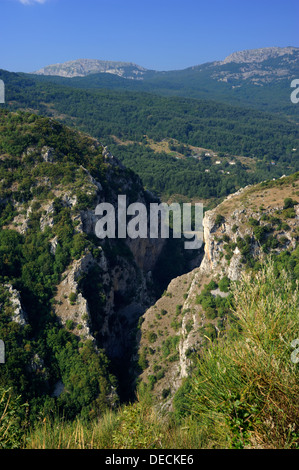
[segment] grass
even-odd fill
[[[110,448],[111,442],[111,436],[114,425],[116,421],[116,413],[109,411],[101,419],[90,422],[85,422],[79,418],[75,421],[71,422],[57,417],[53,419],[46,417],[31,430],[26,437],[24,443],[24,448],[37,449],[89,449],[100,448],[105,449]]]
[[[165,449],[169,448],[190,449],[204,447],[205,435],[192,418],[188,418],[183,426],[178,426],[171,417],[157,411],[155,407],[149,404],[148,398],[142,398],[135,403],[124,406],[116,412],[109,411],[101,418],[88,423],[78,419],[72,423],[56,418],[52,420],[45,418],[34,427],[25,437],[23,447],[29,449],[151,449]]]
[[[298,319],[299,305],[298,286],[294,293],[286,273],[282,272],[278,278],[274,273],[274,265],[268,261],[263,267],[262,271],[254,275],[244,274],[241,282],[235,284],[232,289],[236,305],[234,313],[235,320],[226,338],[211,345],[199,362],[199,373],[192,381],[192,391],[189,398],[192,403],[191,412],[198,417],[198,422],[213,429],[221,447],[246,448],[258,447],[265,448],[287,448],[298,447],[299,394],[297,365],[291,361],[291,343],[298,335]]]

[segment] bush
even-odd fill
[[[74,328],[74,322],[70,319],[69,318],[66,322],[66,328],[70,330],[73,330]]]
[[[217,214],[215,221],[215,225],[219,226],[223,224],[225,221],[225,220],[224,216],[223,216],[219,214]]]
[[[157,334],[151,331],[149,331],[147,335],[148,340],[150,343],[154,343],[157,339]]]
[[[230,283],[230,279],[226,276],[225,276],[219,281],[218,286],[222,293],[223,292],[227,292],[229,291]]]
[[[294,209],[295,208],[288,208],[284,210],[283,214],[285,218],[294,218],[296,217],[296,213]]]
[[[165,389],[165,387],[162,391],[162,398],[165,399],[169,396],[171,391],[170,388]]]
[[[218,285],[214,280],[211,280],[210,283],[205,286],[205,288],[208,292],[209,291],[217,289]]]
[[[284,204],[283,209],[293,208],[293,207],[298,203],[291,198],[289,197],[284,199]]]
[[[73,305],[74,305],[77,299],[77,293],[73,292],[72,291],[69,295],[69,300],[72,306]]]
[[[141,369],[142,371],[146,369],[149,365],[147,358],[147,351],[144,347],[143,349],[139,355],[138,361],[138,365]]]
[[[251,225],[253,227],[259,226],[259,221],[256,219],[252,217],[250,217],[248,222],[250,226]]]

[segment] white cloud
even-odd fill
[[[43,4],[48,0],[19,0],[20,3],[24,5],[32,5],[37,3],[39,4]]]

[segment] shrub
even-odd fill
[[[180,314],[182,309],[182,305],[176,305],[176,315],[179,315]]]
[[[223,216],[219,214],[217,214],[215,221],[215,225],[219,226],[223,224],[225,221],[225,220],[224,216]]]
[[[250,226],[251,225],[253,227],[255,227],[259,225],[259,221],[256,219],[252,217],[250,217],[248,222]]]
[[[293,208],[295,204],[296,204],[298,203],[291,198],[289,197],[284,199],[284,204],[283,209],[286,209]]]
[[[193,327],[193,320],[191,319],[190,318],[187,322],[185,327],[188,334],[189,334]]]
[[[70,319],[69,318],[66,322],[66,328],[70,330],[73,330],[74,328],[74,322]]]
[[[209,291],[217,289],[218,285],[214,280],[211,280],[210,283],[205,286],[205,288],[208,292]]]
[[[171,391],[170,388],[165,389],[165,387],[162,391],[162,398],[165,399],[169,396]]]
[[[227,292],[229,291],[230,283],[230,279],[226,276],[224,276],[219,282],[218,284],[219,288],[222,292]]]
[[[283,212],[285,218],[294,218],[296,217],[296,213],[294,209],[295,208],[288,208],[284,210],[284,214]]]
[[[138,365],[141,369],[142,371],[146,369],[149,365],[147,358],[147,351],[144,347],[139,355],[138,361]]]
[[[73,305],[74,305],[77,299],[77,293],[73,292],[72,291],[69,295],[69,300],[72,306]]]
[[[154,343],[157,339],[157,334],[152,331],[149,331],[147,335],[148,340],[150,343]]]

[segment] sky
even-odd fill
[[[223,59],[235,51],[265,47],[299,46],[299,4],[298,0],[46,0],[0,0],[0,68],[11,71],[32,72],[44,66],[82,58],[132,62],[149,69],[160,70],[176,70],[203,63]]]

